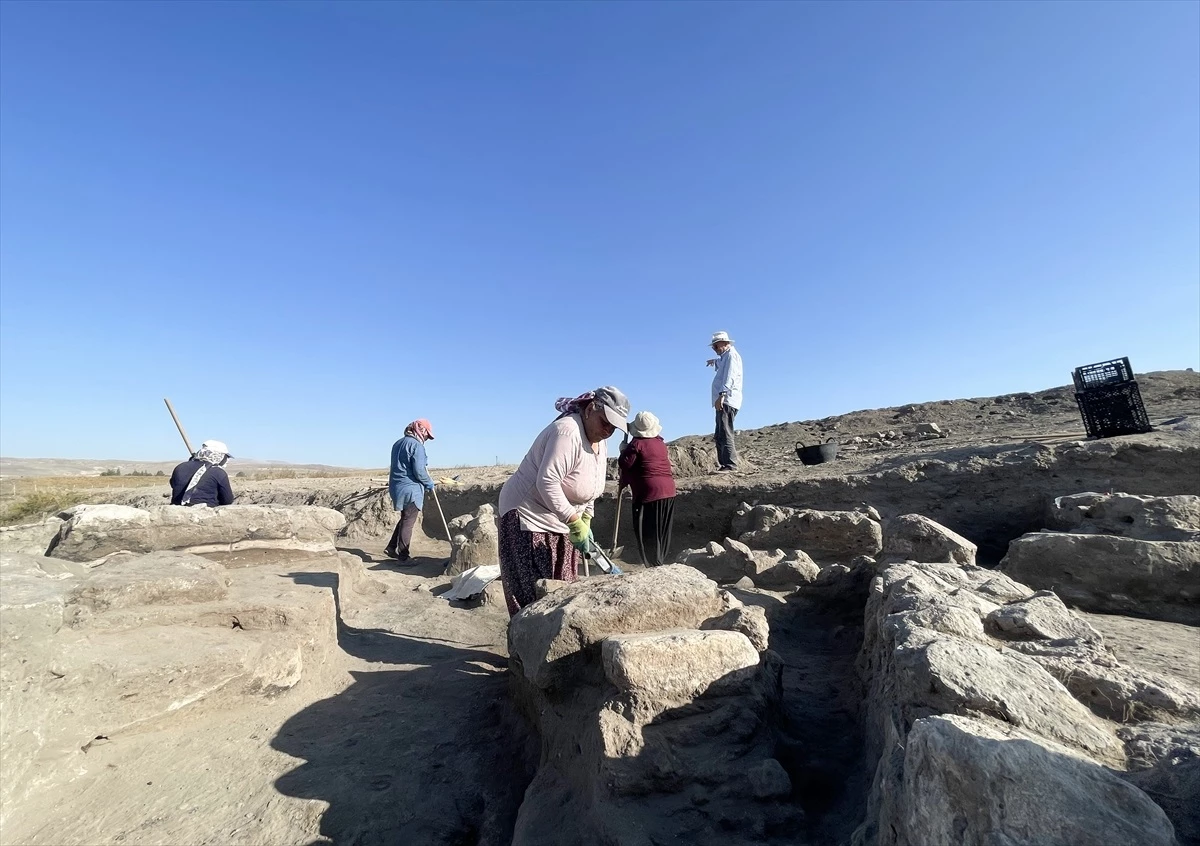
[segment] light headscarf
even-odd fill
[[[193,459],[203,462],[200,468],[195,471],[189,482],[181,499],[181,505],[190,505],[197,486],[211,468],[220,466],[228,458],[227,454],[213,449],[207,446],[203,446],[194,454]]]
[[[202,446],[194,455],[194,459],[199,460],[208,465],[220,466],[226,458],[226,454],[212,449],[206,446]]]

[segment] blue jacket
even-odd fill
[[[428,474],[426,453],[423,443],[412,435],[406,435],[392,446],[389,472],[389,490],[395,510],[402,511],[407,504],[412,503],[419,509],[423,507],[424,491],[433,489],[434,483]]]

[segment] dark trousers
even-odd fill
[[[738,409],[726,405],[720,410],[716,410],[716,421],[715,438],[718,462],[720,467],[724,469],[731,469],[737,466],[738,458],[735,442],[734,422]]]
[[[669,561],[673,518],[674,497],[643,503],[634,502],[632,506],[633,522],[636,538],[643,563],[647,566],[659,566]]]
[[[401,561],[407,561],[410,556],[410,548],[413,532],[420,514],[420,509],[413,503],[408,503],[402,512],[401,517],[393,533],[386,549],[387,554],[396,558]]]

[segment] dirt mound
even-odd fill
[[[840,443],[839,459],[829,465],[803,468],[803,472],[860,472],[900,455],[921,453],[968,445],[1020,442],[1060,434],[1085,436],[1072,386],[1062,386],[1036,392],[1022,392],[991,397],[945,400],[858,411],[812,420],[781,423],[737,433],[739,454],[758,472],[774,473],[800,464],[794,451],[798,444],[814,445],[832,438]],[[1200,417],[1200,374],[1186,369],[1138,374],[1139,388],[1152,422],[1160,424],[1181,416]],[[711,435],[678,438],[669,445],[679,479],[704,474],[715,468],[696,458],[715,450]],[[934,424],[947,437],[923,439],[922,424]],[[1200,426],[1200,419],[1192,419],[1191,426]]]

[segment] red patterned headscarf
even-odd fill
[[[593,389],[577,397],[562,397],[556,400],[555,405],[555,409],[564,415],[581,412],[586,407],[589,402],[595,398],[596,393]]]
[[[417,419],[410,423],[405,430],[405,435],[410,435],[417,438],[421,442],[434,438],[431,423],[426,419]]]

